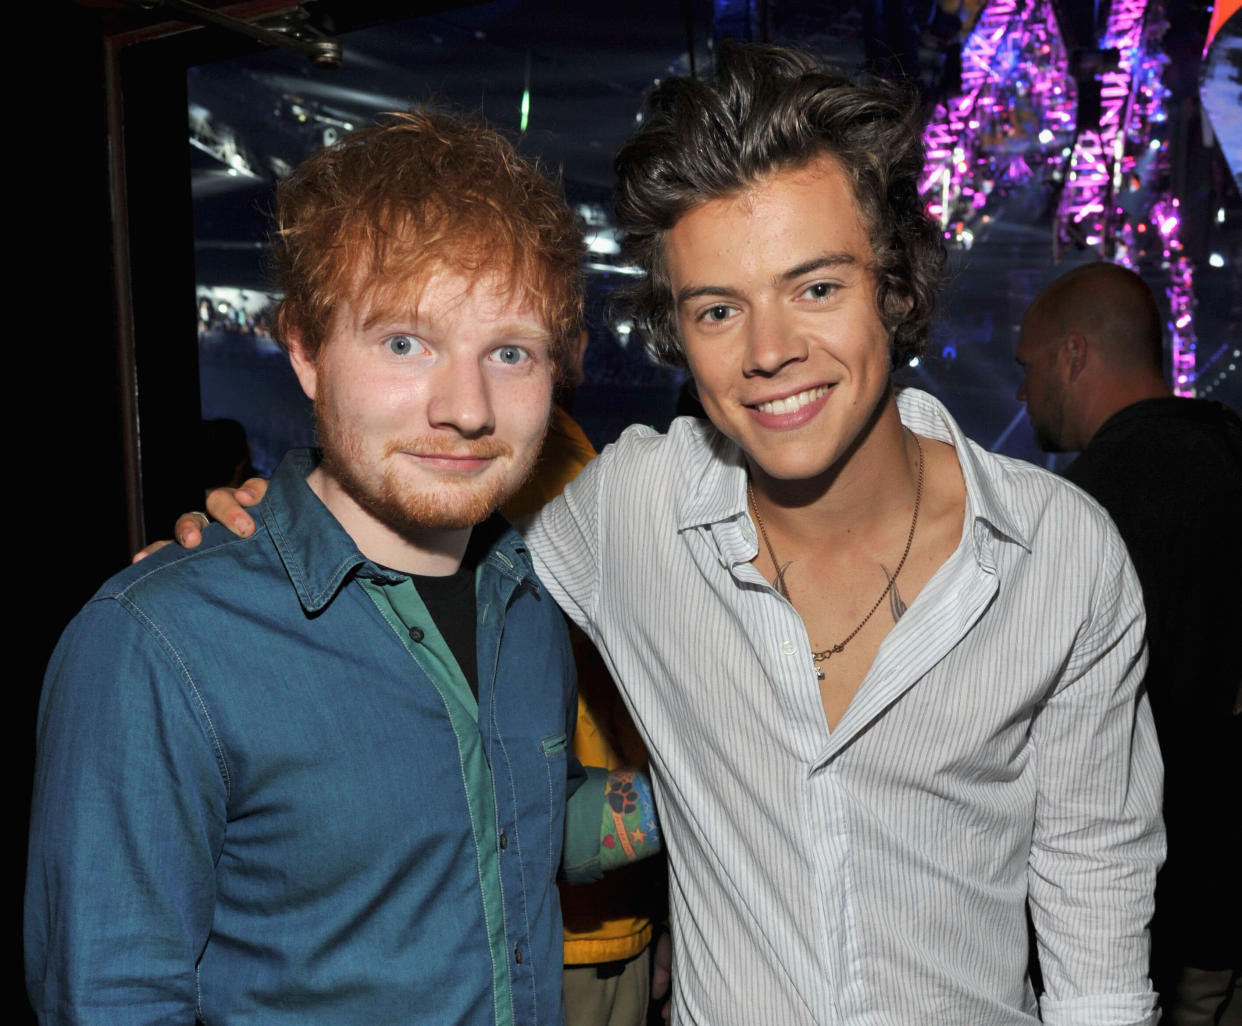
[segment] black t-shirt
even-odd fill
[[[415,588],[426,606],[432,619],[457,662],[474,696],[478,699],[476,636],[476,613],[475,568],[466,566],[464,562],[453,575],[438,577],[410,575]]]
[[[474,696],[478,697],[476,570],[496,541],[508,528],[508,523],[497,514],[473,530],[460,567],[454,574],[438,577],[410,575],[412,581],[440,633],[458,664]]]

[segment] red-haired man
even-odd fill
[[[304,390],[313,399],[321,450],[292,452],[279,466],[251,537],[240,541],[222,532],[192,554],[171,548],[108,581],[66,631],[50,665],[41,707],[26,916],[28,987],[39,1017],[49,1022],[464,1023],[541,1026],[561,1021],[561,928],[556,880],[563,859],[569,873],[594,879],[600,866],[655,839],[640,778],[585,774],[568,749],[577,713],[569,648],[560,612],[535,575],[525,545],[495,512],[531,472],[547,428],[554,380],[579,337],[581,239],[560,194],[495,133],[445,116],[409,115],[358,132],[307,160],[280,188],[276,249],[284,295],[276,325]]]

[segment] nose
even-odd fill
[[[808,346],[804,337],[790,318],[785,317],[778,308],[768,308],[758,303],[750,312],[747,325],[747,346],[745,356],[745,373],[749,376],[772,376],[786,366],[806,360],[808,354]]]
[[[485,374],[477,362],[470,359],[448,360],[438,371],[428,406],[428,418],[431,427],[452,430],[464,437],[471,438],[490,433],[494,426],[492,399]]]

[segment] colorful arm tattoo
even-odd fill
[[[606,870],[645,858],[659,851],[662,845],[649,778],[643,773],[633,769],[619,769],[611,772],[606,783],[600,837],[600,867]]]

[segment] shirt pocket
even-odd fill
[[[551,877],[555,877],[560,867],[563,844],[566,801],[566,785],[568,746],[567,734],[561,733],[544,738],[539,742],[546,768],[548,788],[548,860]]]

